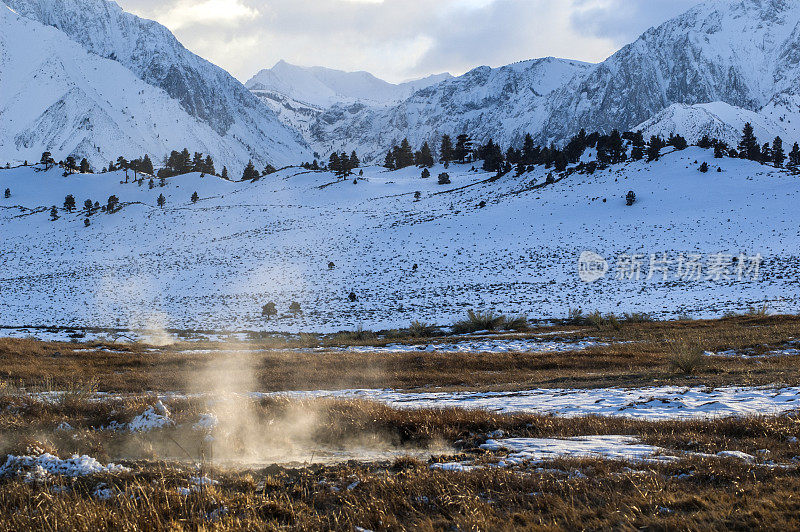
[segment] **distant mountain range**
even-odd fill
[[[678,132],[694,141],[707,134],[735,143],[744,122],[752,122],[759,137],[783,136],[788,143],[800,138],[800,2],[793,0],[710,0],[649,31],[599,65],[554,58],[535,59],[497,68],[479,67],[457,78],[444,74],[401,84],[387,83],[365,72],[349,73],[317,67],[297,67],[282,61],[241,84],[221,69],[187,51],[164,26],[124,13],[116,4],[102,0],[6,0],[0,9],[4,29],[0,37],[0,160],[32,159],[47,148],[58,157],[86,155],[97,168],[118,155],[135,156],[147,152],[156,160],[178,146],[210,154],[237,173],[249,158],[260,166],[298,163],[339,150],[356,150],[364,161],[378,162],[392,145],[407,137],[416,147],[427,141],[437,147],[442,134],[469,133],[478,143],[491,139],[504,145],[519,144],[527,132],[542,144],[561,143],[579,131],[642,130],[648,135]]]

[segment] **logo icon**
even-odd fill
[[[579,276],[582,281],[586,283],[592,283],[597,281],[604,277],[609,272],[609,263],[601,256],[594,252],[589,251],[585,251],[580,255],[578,269]]]

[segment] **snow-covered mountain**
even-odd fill
[[[280,60],[273,68],[261,70],[244,85],[251,90],[283,95],[304,103],[323,108],[339,103],[354,103],[358,102],[378,106],[396,104],[409,97],[416,91],[453,77],[448,74],[433,75],[423,79],[397,84],[386,82],[366,72],[347,72],[320,67],[299,67]]]
[[[318,121],[333,106],[347,106],[352,109],[378,110],[398,104],[418,91],[452,78],[451,74],[441,74],[397,84],[386,82],[366,72],[347,72],[319,67],[300,67],[281,61],[271,68],[262,70],[247,82],[246,86],[288,126],[300,132],[308,142],[323,152],[328,151],[318,143],[312,130],[319,130]]]
[[[4,25],[0,38],[4,44],[0,60],[3,105],[0,126],[4,130],[0,159],[30,159],[48,148],[58,159],[67,155],[86,156],[97,168],[120,155],[138,156],[145,152],[157,158],[180,146],[213,155],[220,167],[225,163],[235,173],[250,157],[258,164],[284,165],[302,160],[310,153],[300,134],[282,124],[268,108],[225,71],[186,50],[163,25],[125,13],[117,4],[103,0],[5,0],[6,5],[0,4]]]
[[[676,131],[687,134],[694,130],[724,131],[726,138],[746,115],[768,132],[782,133],[796,138],[800,128],[800,4],[795,0],[710,0],[649,31],[602,63],[594,65],[554,59],[530,61],[493,70],[483,67],[420,91],[390,109],[337,105],[317,117],[309,127],[314,144],[324,150],[340,145],[359,150],[367,159],[378,160],[391,144],[406,136],[416,144],[448,133],[468,132],[478,141],[518,142],[523,131],[532,133],[540,143],[563,142],[582,128],[592,131],[629,130],[655,118],[659,125],[649,121],[650,130],[665,131],[673,126],[689,125],[690,131]],[[737,108],[722,113],[700,107],[691,109],[691,118],[686,119],[687,109],[672,105],[693,106],[718,102]],[[676,111],[685,116],[676,121]]]
[[[320,116],[311,127],[314,146],[323,151],[335,149],[356,150],[368,159],[380,160],[387,149],[406,137],[417,147],[427,140],[437,147],[441,135],[468,132],[476,139],[485,140],[492,138],[505,144],[521,140],[525,133],[542,127],[548,117],[548,103],[551,97],[577,76],[583,76],[592,67],[589,63],[550,58],[522,62],[495,69],[480,66],[462,76],[448,80],[418,91],[398,106],[383,108],[368,107],[361,104],[333,106]]]

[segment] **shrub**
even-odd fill
[[[440,332],[438,328],[434,325],[416,320],[411,323],[408,329],[408,333],[410,337],[417,338],[423,338],[435,336]]]
[[[450,176],[446,173],[443,173],[438,176],[438,184],[441,185],[447,185],[451,184]]]
[[[702,173],[707,173],[709,170],[709,166],[707,162],[703,162],[701,166],[699,167],[699,171]]]
[[[527,316],[523,314],[521,314],[514,318],[505,318],[505,322],[502,327],[505,330],[510,330],[519,332],[523,332],[529,330],[529,322]]]
[[[633,191],[629,191],[627,195],[626,196],[626,205],[629,206],[633,206],[636,201],[636,195]]]
[[[618,331],[621,327],[621,323],[615,314],[611,313],[603,315],[598,310],[586,316],[586,324],[594,327],[598,329],[609,327]]]
[[[706,359],[703,349],[691,342],[684,340],[679,340],[670,345],[670,349],[672,353],[669,360],[671,368],[676,371],[682,372],[683,374],[690,375],[694,373],[705,365]]]
[[[627,323],[649,323],[655,321],[651,315],[647,313],[624,313],[623,320]]]
[[[587,324],[587,319],[583,312],[583,310],[579,308],[570,308],[568,312],[567,324],[574,325],[583,325]]]
[[[492,311],[481,312],[481,311],[476,312],[470,309],[466,320],[462,320],[455,323],[452,328],[454,334],[463,334],[481,331],[494,331],[500,329],[506,321],[505,316],[496,313]]]
[[[750,306],[744,315],[748,317],[765,317],[769,316],[770,312],[769,304],[765,303],[758,307]]]
[[[363,342],[373,340],[377,338],[377,335],[373,332],[369,330],[366,330],[360,325],[355,331],[342,331],[333,336],[333,340],[340,343],[355,342]]]

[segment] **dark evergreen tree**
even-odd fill
[[[785,152],[783,146],[783,141],[780,136],[779,136],[774,139],[772,147],[772,161],[778,168],[782,167],[786,159]]]
[[[87,159],[83,158],[81,161],[80,166],[80,172],[86,174],[91,173],[91,168],[89,163]]]
[[[202,154],[198,152],[195,152],[193,158],[191,171],[193,172],[200,173],[205,172],[205,162]]]
[[[660,154],[661,150],[665,147],[665,142],[661,137],[657,136],[652,136],[649,143],[647,153],[647,158],[648,162],[656,161],[660,158]]]
[[[703,149],[707,149],[712,148],[713,144],[712,140],[707,136],[709,135],[704,135],[700,140],[698,143],[698,147],[702,148]]]
[[[451,137],[448,135],[443,135],[442,137],[440,149],[440,163],[451,163],[454,159],[454,150]]]
[[[50,151],[44,151],[39,162],[45,166],[45,170],[49,170],[55,163],[55,162]]]
[[[759,160],[761,154],[757,138],[755,136],[753,127],[749,122],[744,127],[742,137],[738,149],[740,157],[751,160]]]
[[[145,154],[142,161],[140,168],[140,172],[145,173],[150,175],[154,175],[155,173],[153,165],[149,155]]]
[[[395,170],[396,168],[394,160],[394,154],[392,150],[390,150],[387,154],[384,163],[384,167],[390,170]]]
[[[57,208],[54,204],[51,208],[50,213],[50,217],[51,221],[55,221],[59,219],[58,210]]]
[[[67,195],[65,198],[63,206],[65,211],[72,213],[76,206],[76,203],[73,195]]]
[[[360,167],[361,163],[360,159],[357,155],[355,150],[353,150],[351,154],[349,159],[350,165],[350,169],[352,170]]]
[[[769,143],[765,143],[761,150],[761,154],[759,160],[763,163],[768,163],[772,162],[772,152],[771,147]]]
[[[4,194],[5,199],[9,199],[11,196],[11,192],[10,188],[6,188]]]
[[[230,179],[229,178],[228,175],[228,171],[226,166],[224,166],[220,177],[226,180]]]
[[[441,173],[438,177],[438,184],[441,185],[447,185],[451,184],[451,182],[449,174],[445,173]]]
[[[216,175],[216,171],[213,159],[212,159],[211,155],[207,155],[205,159],[203,167],[203,172],[210,175]]]
[[[191,199],[192,203],[197,203],[198,200],[199,202],[199,197],[197,192],[196,191],[192,194]]]
[[[434,165],[434,158],[429,144],[426,140],[423,145],[420,151],[420,155],[419,166],[430,168]]]
[[[86,214],[86,216],[91,216],[93,212],[93,204],[91,200],[87,199],[84,203],[84,210]]]
[[[65,161],[65,167],[68,172],[73,173],[77,171],[78,169],[78,165],[75,158],[72,156],[68,156]]]
[[[796,142],[793,147],[789,155],[789,166],[796,167],[800,166],[800,145]]]
[[[159,207],[163,209],[164,205],[165,207],[166,199],[163,194],[160,194],[158,198],[157,199],[157,203]]]
[[[404,138],[399,147],[395,147],[394,152],[394,161],[396,169],[400,169],[415,165],[414,164],[414,152],[407,138]]]
[[[714,154],[715,158],[723,158],[728,152],[728,147],[726,143],[722,141],[715,141],[714,146]]]
[[[668,140],[667,144],[673,147],[679,151],[684,150],[688,147],[688,143],[685,138],[678,134],[671,134]]]
[[[154,180],[151,178],[148,183],[148,186],[151,191],[155,186]]]
[[[500,169],[504,161],[501,148],[490,139],[486,145],[480,148],[479,153],[479,157],[484,160],[483,169],[488,172],[498,172]]]
[[[277,169],[273,166],[271,164],[267,164],[264,169],[262,173],[263,176],[269,175],[273,174],[277,172]]]
[[[645,155],[646,144],[643,136],[640,131],[633,134],[631,142],[632,143],[631,156],[631,160],[638,161],[643,159]]]
[[[707,162],[703,162],[700,167],[699,170],[701,173],[707,173],[709,170],[709,166]]]
[[[536,158],[538,154],[534,151],[537,147],[535,146],[533,138],[530,134],[526,134],[523,142],[522,153],[522,162],[526,165],[532,165],[537,163]]]
[[[329,158],[328,169],[335,174],[339,173],[341,168],[341,164],[340,157],[338,153],[334,151]]]
[[[454,152],[455,159],[463,163],[467,162],[471,159],[473,150],[473,142],[469,135],[465,134],[460,134],[457,138],[456,146]]]
[[[106,212],[110,214],[115,213],[118,208],[119,204],[119,200],[114,194],[108,198],[106,208]]]
[[[251,181],[257,179],[259,176],[257,170],[256,170],[252,160],[250,160],[244,170],[242,178],[243,181]]]
[[[607,148],[611,164],[617,164],[626,160],[626,149],[621,135],[619,131],[615,129],[612,132],[607,142]]]
[[[178,174],[185,174],[191,172],[192,165],[190,151],[185,147],[180,154],[179,163]]]
[[[428,168],[424,168],[421,173],[421,177],[422,179],[426,179],[431,177],[431,174]]]

